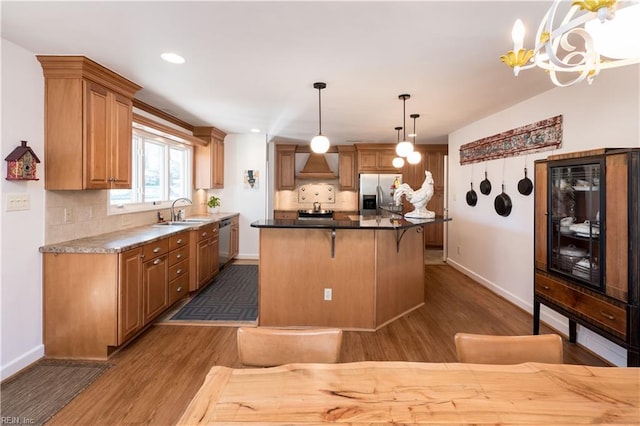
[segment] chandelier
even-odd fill
[[[318,135],[313,137],[310,143],[311,150],[315,153],[321,154],[327,152],[329,148],[330,144],[329,140],[326,136],[322,135],[321,120],[321,90],[326,88],[326,83],[322,82],[317,82],[313,84],[314,89],[318,89],[318,100],[319,108],[318,106],[319,116],[319,130]]]
[[[590,85],[601,70],[640,63],[640,3],[636,0],[629,2],[620,2],[616,0],[575,0],[559,25],[554,25],[559,6],[568,2],[561,0],[554,0],[538,28],[535,47],[531,51],[523,48],[524,26],[521,20],[517,19],[513,26],[512,35],[514,49],[501,56],[502,61],[512,68],[516,76],[523,70],[539,67],[547,71],[554,85],[565,87],[587,80]],[[625,7],[620,7],[622,3],[632,3]]]

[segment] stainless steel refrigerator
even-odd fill
[[[381,215],[386,211],[397,212],[402,210],[402,205],[398,207],[394,205],[393,195],[395,190],[402,182],[402,174],[398,173],[391,174],[360,174],[359,199],[359,209],[361,215]]]

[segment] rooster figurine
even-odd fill
[[[403,194],[408,201],[413,204],[414,210],[407,213],[403,216],[410,218],[431,218],[435,217],[435,212],[426,209],[426,205],[430,200],[434,193],[434,182],[431,172],[425,170],[425,179],[420,189],[414,191],[408,184],[404,183],[399,186],[395,191],[394,196],[394,201],[397,207],[401,204],[401,198]]]

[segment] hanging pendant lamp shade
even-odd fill
[[[392,166],[395,168],[401,168],[403,167],[405,162],[403,158],[399,156],[395,157],[392,161]],[[399,133],[401,129],[402,131],[402,127],[395,127],[395,131],[396,130],[398,134],[398,139],[397,137],[398,143],[400,138]]]
[[[317,82],[313,84],[314,89],[318,89],[319,99],[319,130],[318,135],[312,138],[310,145],[313,152],[320,154],[325,153],[329,150],[330,142],[326,136],[322,135],[321,126],[321,90],[326,88],[326,83],[322,82]]]
[[[407,156],[407,160],[409,164],[416,164],[420,163],[421,159],[421,155],[420,152],[416,151],[415,148],[415,140],[417,135],[416,132],[416,119],[419,118],[419,114],[411,114],[410,116],[413,120],[413,151]]]
[[[410,142],[406,140],[406,129],[404,133],[403,141],[398,143],[396,146],[396,152],[399,157],[407,157],[413,150],[413,146]],[[410,98],[410,94],[401,94],[398,98],[403,100],[403,128],[407,129],[406,128],[406,110],[405,112],[406,99]]]

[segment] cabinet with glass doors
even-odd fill
[[[535,163],[534,246],[534,334],[539,333],[540,305],[543,304],[567,317],[569,321],[569,340],[575,343],[577,338],[577,325],[587,328],[627,349],[627,365],[640,367],[640,239],[639,230],[640,216],[638,203],[640,199],[640,149],[618,149],[604,148],[590,151],[555,155]]]

